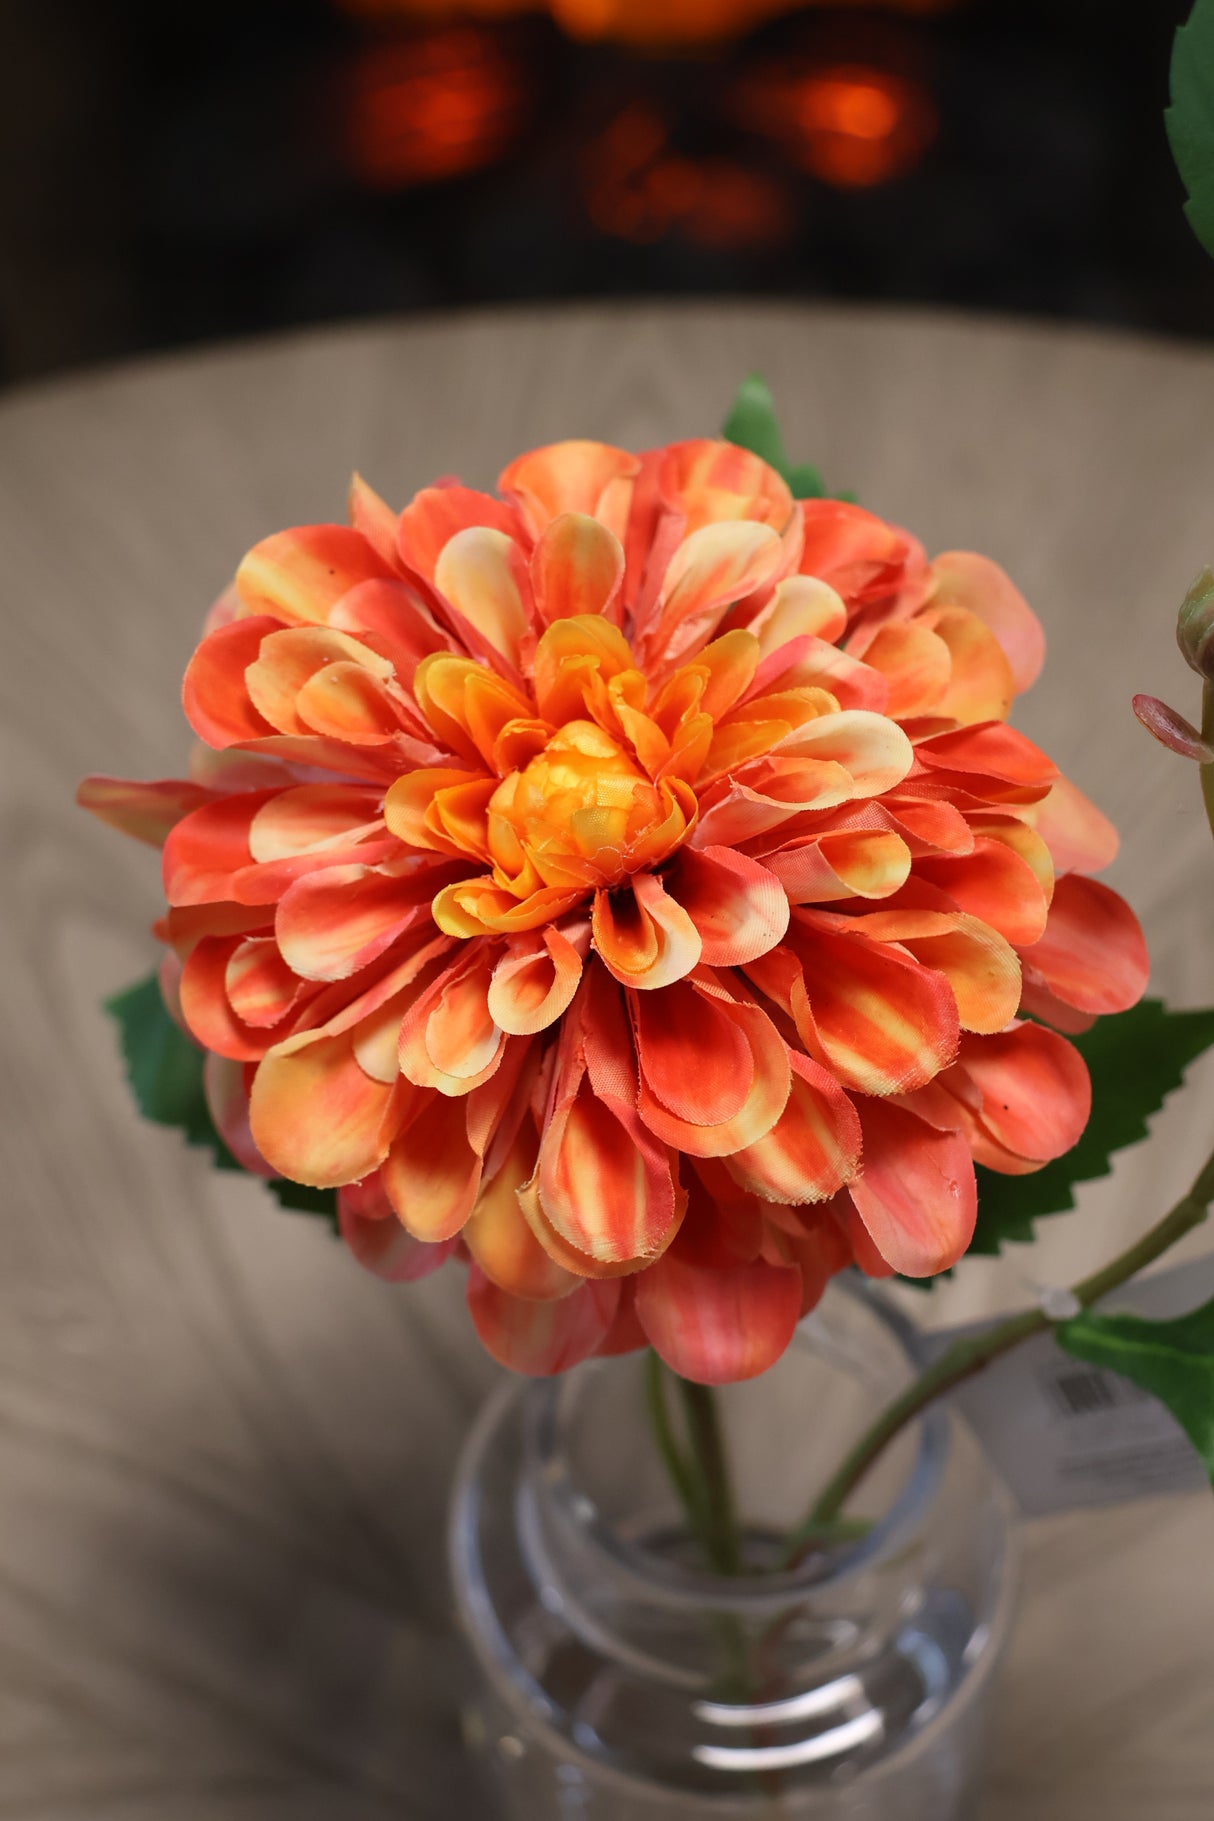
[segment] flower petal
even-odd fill
[[[606,616],[619,591],[624,571],[624,552],[618,538],[595,518],[569,511],[552,520],[542,532],[531,559],[531,577],[538,616],[545,626],[558,620],[583,615]]]
[[[563,1372],[595,1353],[611,1331],[620,1299],[619,1285],[612,1281],[587,1281],[571,1294],[556,1301],[534,1302],[511,1296],[496,1286],[474,1265],[468,1273],[467,1296],[469,1311],[479,1339],[491,1356],[507,1369],[530,1376],[547,1376]]]
[[[940,888],[960,910],[980,919],[1012,943],[1026,945],[1035,943],[1045,929],[1050,900],[1031,864],[1002,841],[979,836],[971,854],[963,856],[939,855],[916,862],[915,876]]]
[[[773,1128],[762,1138],[725,1158],[725,1167],[738,1186],[766,1201],[794,1204],[821,1201],[832,1196],[856,1175],[861,1151],[861,1125],[855,1109],[832,1075],[812,1060],[791,1049],[792,1085],[788,1103]]]
[[[209,1052],[204,1061],[203,1082],[206,1102],[216,1129],[241,1168],[258,1177],[269,1178],[275,1174],[253,1143],[249,1120],[249,1100],[246,1064]]]
[[[413,1236],[432,1244],[451,1239],[460,1232],[475,1206],[482,1182],[483,1160],[469,1141],[467,1126],[467,1101],[434,1093],[422,1110],[395,1139],[383,1161],[381,1175],[385,1192],[399,1219]]]
[[[516,499],[525,522],[536,538],[554,518],[570,512],[597,517],[622,543],[635,479],[641,469],[641,461],[633,454],[606,444],[587,440],[567,440],[533,450],[515,459],[500,475],[498,484],[502,492]]]
[[[636,1313],[648,1340],[670,1369],[697,1384],[727,1384],[755,1377],[775,1363],[787,1348],[801,1314],[802,1280],[799,1269],[758,1262],[721,1269],[705,1268],[669,1253],[639,1276],[635,1288]]]
[[[433,1273],[450,1257],[456,1246],[455,1239],[430,1244],[411,1235],[396,1215],[384,1191],[379,1171],[360,1182],[339,1189],[337,1197],[339,1227],[344,1240],[357,1262],[377,1276],[392,1283],[416,1282]]]
[[[254,1077],[250,1103],[251,1127],[255,1144],[275,1170],[289,1179],[316,1187],[337,1187],[366,1177],[382,1163],[388,1151],[391,1135],[387,1120],[394,1089],[366,1075],[355,1056],[355,1032],[347,1029],[332,1035],[324,1028],[288,1037],[264,1056]]]
[[[430,902],[436,890],[449,876],[448,868],[427,868],[402,876],[366,866],[344,864],[303,876],[290,886],[278,904],[275,922],[276,941],[286,964],[305,980],[330,981],[349,977],[385,951],[402,933],[430,919]]]
[[[711,523],[691,532],[674,553],[663,583],[656,622],[643,641],[646,662],[662,657],[668,662],[682,662],[709,639],[730,607],[773,579],[786,554],[778,533],[769,526],[746,520]]]
[[[212,791],[188,780],[139,781],[94,774],[81,781],[76,793],[76,803],[104,823],[151,846],[161,847],[178,821],[215,799]]]
[[[403,563],[427,582],[433,582],[440,554],[455,535],[471,527],[488,527],[505,535],[517,537],[521,529],[518,516],[510,506],[490,495],[456,484],[422,489],[400,514],[398,552]]]
[[[418,996],[405,1016],[400,1035],[400,1058],[403,1074],[419,1086],[436,1088],[445,1096],[463,1096],[492,1077],[500,1064],[507,1039],[488,1009],[487,994],[495,956],[485,943],[463,950]]]
[[[969,725],[1008,717],[1016,692],[1011,664],[994,633],[978,616],[963,609],[933,606],[920,616],[920,623],[930,626],[933,635],[945,644],[950,657],[950,677],[946,690],[929,711],[932,715]]]
[[[592,1260],[608,1263],[642,1261],[659,1255],[671,1241],[682,1212],[667,1148],[651,1135],[626,1101],[594,1090],[587,1075],[569,1074],[570,1087],[561,1089],[541,1139],[537,1177],[540,1207],[559,1237]]]
[[[435,568],[435,587],[487,644],[517,667],[521,641],[528,626],[528,613],[520,589],[520,578],[526,575],[521,552],[514,540],[502,531],[478,526],[457,532],[443,548]]]
[[[929,566],[933,584],[933,605],[954,606],[968,610],[989,627],[1008,656],[1017,693],[1027,690],[1038,677],[1045,657],[1045,639],[1039,620],[1004,571],[990,559],[972,552],[950,551],[937,556]]]
[[[935,713],[949,686],[952,666],[949,648],[943,639],[927,626],[916,621],[892,621],[882,625],[864,649],[863,663],[875,669],[888,681],[889,693],[885,711],[893,718],[901,720]]]
[[[1150,966],[1145,941],[1136,917],[1123,900],[1107,886],[1075,873],[1057,880],[1044,935],[1024,951],[1023,957],[1055,996],[1084,1013],[1102,1014],[1124,1010],[1138,1002],[1146,986]]]
[[[955,999],[945,975],[926,967],[895,945],[875,942],[859,932],[839,928],[822,913],[798,911],[789,942],[800,965],[803,986],[794,987],[793,1010],[804,1046],[846,1086],[869,1095],[886,1095],[924,1084],[955,1058],[959,1039],[959,1018]]]
[[[520,1208],[518,1192],[533,1174],[537,1148],[536,1135],[533,1128],[521,1131],[499,1172],[483,1190],[463,1230],[464,1241],[475,1262],[495,1286],[513,1296],[532,1301],[547,1301],[566,1296],[576,1289],[580,1279],[556,1262],[537,1239]]]
[[[369,579],[392,577],[392,572],[359,531],[340,525],[309,525],[281,532],[256,544],[237,569],[236,587],[247,610],[253,614],[267,614],[284,623],[301,625],[325,622],[330,609],[348,590]]]
[[[964,1040],[956,1068],[976,1090],[979,1097],[977,1117],[999,1146],[1037,1164],[1050,1161],[1068,1151],[1080,1138],[1091,1111],[1091,1083],[1083,1058],[1065,1038],[1036,1024],[1021,1023],[992,1037]],[[947,1076],[941,1085],[951,1086]]]
[[[508,950],[494,971],[487,997],[488,1009],[497,1026],[511,1034],[530,1035],[547,1028],[563,1014],[573,999],[582,975],[583,964],[589,948],[590,928],[584,921],[563,930],[551,924],[543,929],[541,942]]]
[[[700,937],[702,962],[707,966],[740,966],[766,952],[783,938],[789,923],[788,898],[779,880],[761,862],[724,847],[684,848],[670,877],[671,893],[689,917]]]
[[[1072,781],[1060,776],[1043,799],[1024,812],[1027,819],[1047,844],[1057,873],[1076,872],[1087,874],[1102,870],[1114,860],[1119,848],[1119,837],[1115,827]]]
[[[788,1049],[772,1022],[757,1004],[733,999],[707,975],[669,990],[660,997],[633,997],[630,1004],[640,1067],[639,1113],[651,1133],[693,1157],[725,1156],[759,1139],[772,1129],[788,1102],[792,1085]],[[737,1037],[725,1040],[724,1024],[732,1023],[749,1053],[750,1067],[744,1076],[746,1093],[736,1111],[717,1117],[723,1106],[737,1098],[725,1076],[728,1068],[739,1069]],[[682,1046],[685,1078],[683,1093],[676,1093],[672,1078],[680,1051],[680,1032],[693,1040],[706,1029],[712,1030],[717,1049],[703,1053]],[[655,1090],[654,1083],[676,1106],[666,1105]],[[691,999],[709,1002],[692,1008]]]
[[[1021,999],[1021,968],[1019,956],[1009,942],[982,920],[960,913],[894,911],[870,915],[857,922],[864,933],[879,940],[894,942],[907,949],[922,965],[943,974],[954,994],[962,1031],[986,1034],[998,1032],[1014,1018]]]
[[[230,898],[229,886],[234,873],[251,863],[250,832],[256,813],[280,793],[269,791],[255,791],[209,801],[177,822],[166,839],[162,862],[162,877],[166,899],[170,905],[189,905]]]
[[[838,593],[826,583],[811,575],[796,575],[781,581],[774,591],[771,603],[756,616],[752,626],[765,658],[790,642],[805,637],[816,638],[832,646],[847,628],[847,611]]]
[[[976,1186],[969,1146],[959,1133],[936,1130],[908,1110],[880,1100],[865,1099],[860,1108],[864,1137],[863,1172],[849,1187],[850,1196],[881,1257],[897,1272],[910,1277],[928,1277],[953,1266],[969,1246],[977,1214]]]
[[[666,890],[656,874],[636,873],[626,884],[630,889],[596,891],[591,923],[595,950],[613,976],[623,984],[650,991],[665,987],[687,975],[701,960],[701,938],[687,912]]]
[[[210,746],[221,749],[245,740],[260,738],[274,730],[250,699],[245,678],[246,669],[257,660],[264,637],[282,630],[281,620],[263,614],[232,621],[207,634],[196,649],[186,669],[182,692],[184,712],[194,732]]]

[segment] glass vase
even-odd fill
[[[933,1408],[890,1447],[847,1506],[847,1537],[816,1545],[790,1570],[784,1566],[787,1538],[852,1443],[922,1364],[916,1330],[868,1289],[839,1280],[771,1372],[717,1394],[739,1519],[745,1572],[728,1578],[705,1571],[645,1417],[645,1355],[588,1363],[559,1379],[505,1383],[490,1400],[467,1444],[453,1500],[450,1546],[456,1601],[472,1659],[463,1722],[499,1813],[511,1821],[657,1821],[704,1815],[748,1821],[956,1821],[973,1814],[996,1671],[1005,1649],[1015,1577],[1009,1499],[968,1432],[941,1408]]]

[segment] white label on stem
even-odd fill
[[[1087,1364],[1064,1351],[1049,1332],[1029,1340],[953,1393],[954,1400],[1027,1515],[1038,1515],[1072,1508],[1114,1503],[1141,1496],[1208,1488],[1209,1482],[1190,1442],[1168,1410],[1150,1394],[1116,1374]],[[1214,1255],[1121,1287],[1099,1306],[1103,1313],[1132,1312],[1150,1319],[1171,1319],[1214,1297]],[[937,1331],[928,1338],[933,1357],[955,1339],[987,1331],[998,1324],[986,1322]]]

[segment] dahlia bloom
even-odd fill
[[[501,476],[499,498],[441,481],[396,513],[355,478],[348,526],[307,526],[270,537],[248,553],[187,668],[183,706],[200,742],[189,782],[87,781],[80,798],[104,819],[163,846],[165,998],[204,1050],[211,1111],[234,1156],[250,1170],[336,1190],[341,1232],[361,1263],[398,1282],[460,1257],[477,1334],[507,1366],[538,1373],[649,1342],[681,1374],[709,1383],[748,1377],[770,1366],[838,1268],[927,1276],[953,1265],[970,1243],[976,1212],[974,1160],[1001,1172],[1031,1172],[1075,1143],[1090,1111],[1086,1068],[1064,1034],[1136,1001],[1147,978],[1142,933],[1122,899],[1090,877],[1116,850],[1111,825],[1005,717],[1043,659],[1039,623],[1003,572],[981,556],[954,552],[929,563],[913,538],[853,505],[794,499],[773,469],[732,444],[695,440],[637,456],[594,442],[568,442],[520,456]]]

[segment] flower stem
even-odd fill
[[[837,1518],[850,1496],[896,1435],[932,1402],[1032,1336],[1055,1325],[1042,1309],[1031,1309],[1014,1316],[979,1335],[954,1341],[934,1364],[889,1405],[840,1466],[818,1498],[805,1520],[792,1532],[786,1543],[785,1567],[795,1566],[814,1544],[824,1523]],[[1091,1306],[1137,1273],[1204,1220],[1214,1193],[1214,1157],[1212,1153],[1186,1193],[1155,1226],[1101,1270],[1073,1285],[1072,1294],[1082,1309]]]
[[[687,1440],[686,1453],[676,1438],[666,1400],[665,1381],[667,1370],[656,1353],[650,1352],[646,1369],[647,1404],[656,1444],[675,1489],[687,1513],[689,1525],[714,1572],[727,1576],[742,1573],[742,1551],[730,1476],[715,1394],[710,1387],[695,1384],[669,1372],[680,1394]]]
[[[1214,745],[1214,683],[1206,679],[1203,684],[1201,733],[1207,744]],[[1207,763],[1200,766],[1200,779],[1204,805],[1212,834],[1214,834],[1214,764]]]
[[[709,1559],[717,1572],[724,1575],[739,1575],[743,1568],[741,1544],[728,1464],[720,1422],[716,1395],[712,1388],[679,1378],[678,1383],[692,1456],[703,1488],[704,1540]]]

